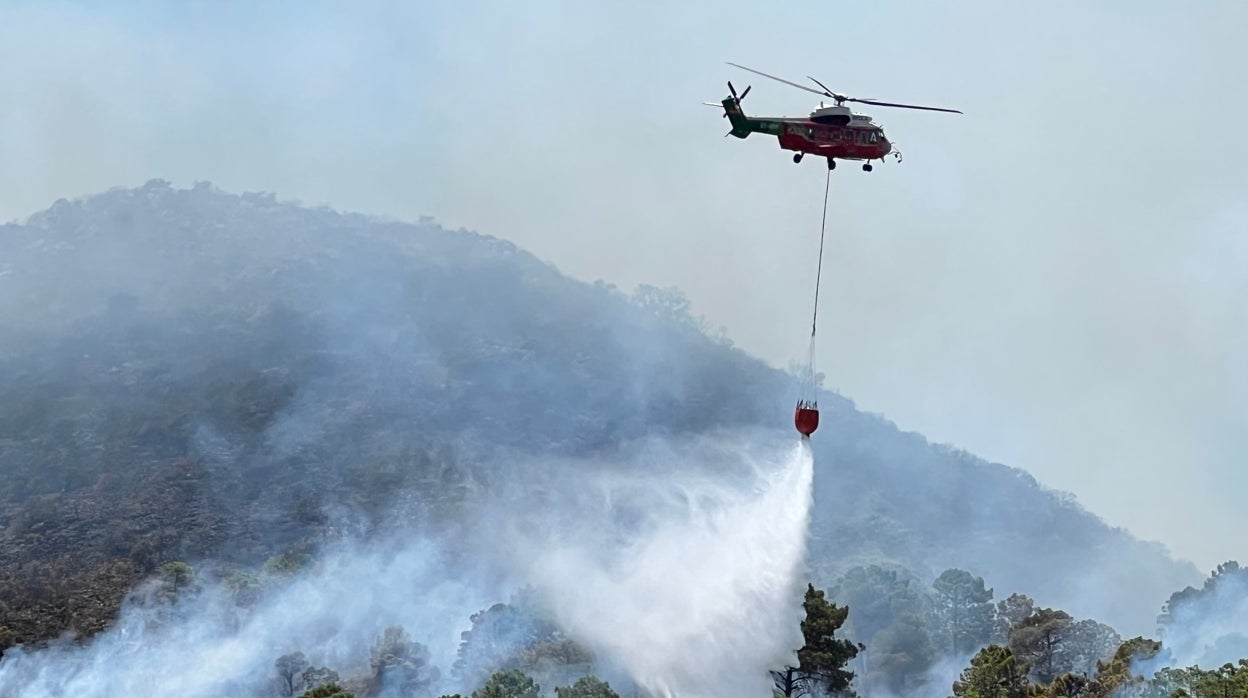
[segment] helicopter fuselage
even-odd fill
[[[731,135],[741,138],[757,133],[776,136],[782,149],[832,159],[869,161],[882,158],[894,151],[892,145],[885,136],[882,128],[872,123],[869,116],[854,114],[844,107],[828,107],[815,110],[809,118],[769,117],[747,117],[741,110],[736,100],[730,97],[721,102],[732,125]]]
[[[781,133],[777,135],[781,149],[847,160],[866,160],[881,159],[892,151],[892,147],[880,128],[875,126],[831,125],[811,122],[782,122]]]

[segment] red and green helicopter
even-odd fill
[[[957,113],[963,112],[952,109],[885,102],[873,99],[860,99],[833,92],[813,77],[808,77],[822,89],[818,90],[734,63],[727,64],[833,100],[836,104],[828,106],[822,103],[805,118],[773,117],[748,117],[741,109],[741,102],[750,90],[749,85],[739,96],[732,84],[728,82],[730,94],[720,104],[706,103],[710,106],[721,106],[732,127],[728,134],[744,139],[754,132],[777,136],[781,149],[795,151],[793,161],[798,164],[806,153],[825,158],[829,169],[835,169],[837,159],[863,161],[863,170],[869,172],[873,169],[871,160],[882,160],[891,153],[900,162],[901,156],[886,137],[881,127],[873,122],[870,116],[853,113],[845,103],[850,102],[879,106]]]

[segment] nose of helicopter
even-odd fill
[[[885,137],[881,137],[881,145],[882,151],[881,156],[888,155],[892,150],[892,143]]]

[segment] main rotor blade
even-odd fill
[[[834,93],[822,83],[816,79],[811,76],[806,76],[811,80],[817,84],[824,89],[827,95],[832,97],[835,99],[840,99],[845,97],[842,95],[838,95]]]
[[[756,70],[735,63],[727,62],[727,64],[754,73],[803,90],[824,96],[830,97],[835,99],[835,96],[829,92],[821,92],[800,84],[796,83]]]
[[[925,106],[901,104],[899,103],[891,103],[875,100],[847,98],[848,101],[880,106],[905,108],[963,114],[958,110]]]

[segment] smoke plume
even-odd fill
[[[174,602],[161,601],[155,584],[136,591],[112,628],[83,644],[64,642],[47,649],[11,652],[0,665],[0,695],[29,698],[135,695],[269,695],[275,683],[274,661],[283,654],[303,651],[311,665],[329,667],[345,677],[369,674],[369,647],[387,626],[399,625],[426,648],[443,677],[438,689],[469,692],[476,686],[454,686],[449,671],[469,616],[521,586],[535,589],[570,635],[594,649],[605,671],[616,667],[653,695],[765,695],[768,668],[790,661],[800,642],[798,573],[802,570],[811,500],[812,457],[807,444],[784,452],[753,446],[739,439],[707,440],[680,445],[652,441],[637,450],[631,463],[575,462],[516,471],[530,480],[524,491],[502,487],[480,499],[479,534],[462,550],[408,529],[383,540],[341,542],[324,550],[314,565],[290,579],[277,582],[250,608],[240,607],[226,583],[206,581],[204,590]]]

